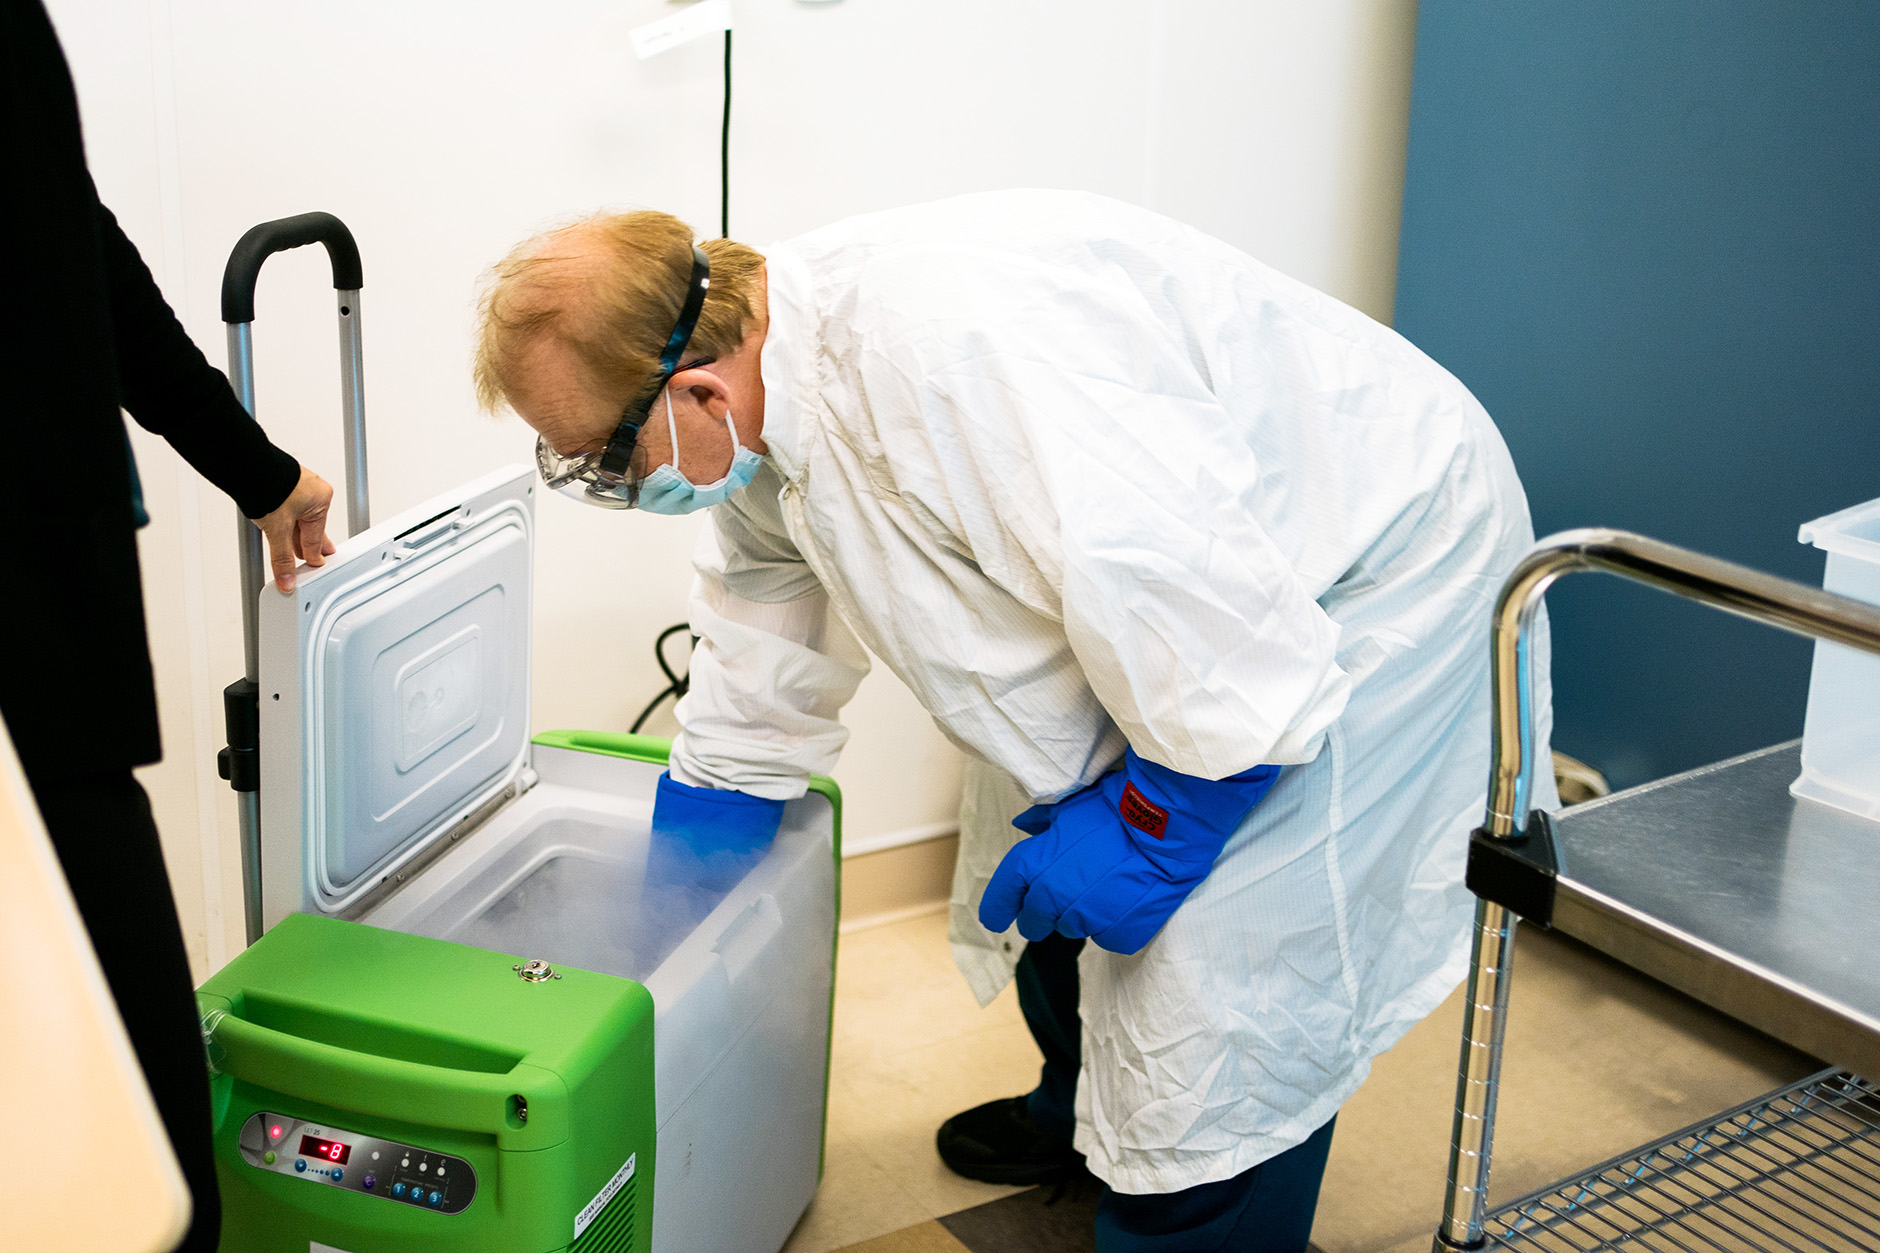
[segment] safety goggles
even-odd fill
[[[568,455],[558,453],[539,435],[536,446],[537,468],[546,486],[583,503],[610,509],[628,509],[636,506],[641,484],[648,472],[647,454],[638,437],[654,402],[676,372],[694,329],[710,284],[710,262],[702,248],[694,247],[691,275],[681,311],[648,386],[628,404],[607,443],[599,451]],[[687,368],[708,363],[708,358],[689,363]]]

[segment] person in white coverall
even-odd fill
[[[510,404],[536,431],[544,478],[590,503],[674,513],[714,505],[698,546],[690,623],[699,640],[655,817],[656,837],[761,849],[811,773],[830,770],[847,735],[837,717],[876,654],[970,758],[951,933],[959,965],[983,1003],[1013,978],[1047,1063],[1035,1092],[961,1113],[940,1130],[941,1155],[960,1173],[1005,1182],[1047,1181],[1084,1159],[1104,1185],[1096,1238],[1102,1251],[1304,1248],[1336,1114],[1382,1053],[1453,990],[1464,971],[1472,903],[1461,874],[1488,777],[1487,626],[1499,583],[1533,541],[1523,492],[1498,431],[1466,387],[1389,329],[1196,230],[1096,195],[1029,191],[977,195],[854,218],[758,252],[647,212],[592,218],[526,242],[496,268],[484,300],[476,374],[486,405]],[[1544,664],[1537,666],[1540,750],[1549,728]]]

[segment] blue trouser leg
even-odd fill
[[[1166,1194],[1127,1195],[1106,1189],[1098,1207],[1096,1222],[1097,1253],[1302,1253],[1307,1247],[1335,1124],[1330,1121],[1301,1144],[1229,1179]]]
[[[1301,1144],[1229,1179],[1164,1194],[1129,1195],[1105,1188],[1095,1219],[1098,1253],[1300,1253],[1307,1245],[1333,1132],[1330,1121]],[[1044,1058],[1039,1085],[1026,1097],[1026,1112],[1044,1131],[1071,1140],[1075,1128],[1074,1097],[1082,1057],[1077,960],[1085,941],[1056,935],[1029,945],[1018,963],[1015,979],[1021,1010]]]
[[[1079,1015],[1078,957],[1086,941],[1055,934],[1027,946],[1016,968],[1015,979],[1021,1011],[1044,1058],[1039,1085],[1026,1097],[1026,1113],[1047,1133],[1070,1143],[1075,1129],[1074,1098],[1081,1061],[1081,1025]]]

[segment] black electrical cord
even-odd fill
[[[729,238],[729,147],[732,83],[732,32],[728,27],[724,33],[724,81],[721,132],[721,237]]]
[[[655,652],[657,663],[668,680],[668,686],[660,691],[633,722],[629,733],[638,734],[646,722],[668,697],[676,699],[683,697],[689,689],[689,666],[684,674],[676,673],[667,660],[664,649],[667,640],[677,634],[684,632],[689,633],[689,623],[679,623],[664,629],[656,639]],[[692,635],[691,642],[695,647],[698,638]]]

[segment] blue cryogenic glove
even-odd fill
[[[663,773],[657,784],[647,864],[639,900],[625,914],[621,923],[632,968],[644,979],[686,938],[764,857],[777,836],[786,803],[738,792],[685,785]]]
[[[1187,776],[1138,757],[1131,748],[1122,767],[1062,801],[1032,807],[1014,819],[1013,825],[1031,834],[1006,853],[987,886],[978,911],[981,923],[997,934],[1015,921],[1026,940],[1041,940],[1055,931],[1073,938],[1086,936],[1109,951],[1133,955],[1148,942],[1207,874],[1229,838],[1278,777],[1278,766],[1262,765],[1218,782]]]
[[[685,785],[663,772],[657,784],[652,823],[649,880],[660,883],[682,883],[722,894],[729,891],[766,853],[778,833],[786,802],[766,799],[740,792]]]

